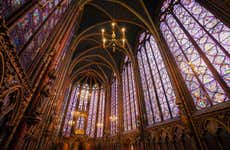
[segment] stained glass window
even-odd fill
[[[105,108],[105,94],[104,89],[100,89],[100,99],[98,107],[98,112],[97,127],[97,137],[101,137],[103,136],[104,126],[104,118],[105,114],[104,116]]]
[[[85,84],[81,86],[81,90],[80,93],[78,106],[76,108],[76,116],[74,117],[76,117],[75,121],[76,119],[76,124],[74,129],[75,131],[77,130],[84,131],[86,122],[86,115],[88,111],[88,103],[90,96],[90,88],[88,84]]]
[[[68,136],[72,134],[85,134],[91,137],[102,137],[103,135],[105,118],[104,120],[105,114],[105,91],[103,87],[101,86],[96,85],[96,84],[91,87],[90,85],[86,84],[78,84],[72,91],[69,104],[66,117],[65,118],[65,123],[63,129],[63,135]]]
[[[137,55],[140,73],[142,84],[146,109],[147,116],[149,125],[169,119],[176,117],[178,114],[178,109],[175,103],[176,99],[170,80],[166,70],[166,68],[160,53],[157,45],[153,37],[150,33],[146,32],[145,32],[140,35],[140,36],[138,48],[138,53]]]
[[[96,126],[96,117],[97,109],[99,98],[99,89],[97,85],[95,85],[92,90],[92,93],[90,101],[90,105],[88,115],[88,120],[86,132],[87,135],[93,137],[95,136]]]
[[[137,118],[138,114],[137,103],[136,89],[135,88],[134,79],[133,68],[131,63],[129,59],[128,58],[124,65],[122,73],[123,92],[123,97],[124,121],[124,129],[125,131],[132,130],[137,128]]]
[[[230,66],[229,52],[230,46],[230,29],[226,26],[210,12],[194,0],[184,0],[176,1],[168,0],[164,2],[162,10],[160,27],[167,44],[174,57],[189,90],[193,98],[195,105],[198,110],[206,108],[229,100],[229,96],[230,74],[229,70]]]
[[[118,83],[117,78],[114,78],[111,86],[111,111],[110,115],[111,115],[109,119],[110,119],[110,133],[111,135],[115,135],[118,131],[118,119],[117,121],[118,117]]]
[[[50,33],[61,17],[64,12],[64,11],[68,6],[69,2],[65,1],[63,2],[55,0],[56,1],[48,1],[47,4],[42,7],[41,5],[37,5],[36,7],[21,18],[18,22],[12,29],[10,32],[10,36],[19,54],[20,60],[22,64],[23,67],[27,70],[30,65],[46,41]],[[59,2],[62,3],[61,7],[56,6]]]
[[[1,0],[0,3],[0,16],[2,16],[6,19],[8,19],[13,13],[21,8],[21,6],[22,6],[27,2],[30,0]]]
[[[93,122],[92,120],[95,115],[96,110],[94,109],[96,109],[96,105],[98,100],[96,95],[97,91],[97,86],[95,85],[92,90],[91,96],[89,109],[88,116],[88,120],[86,132],[87,135],[89,135],[93,132],[91,132],[91,128],[95,128],[95,126],[93,126]]]
[[[64,126],[63,131],[63,135],[66,136],[70,136],[71,131],[72,127],[73,123],[74,125],[73,118],[73,113],[71,112],[74,112],[76,107],[76,104],[78,100],[78,98],[80,87],[78,86],[79,87],[74,87],[71,94],[70,98],[70,102],[68,107],[68,111],[67,112]]]

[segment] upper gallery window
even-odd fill
[[[110,124],[110,133],[111,135],[115,135],[118,131],[118,82],[117,78],[114,78],[112,82],[111,89],[111,111],[110,115],[111,115],[109,119],[110,119],[111,123]]]
[[[48,38],[51,32],[54,28],[58,21],[63,15],[70,3],[70,1],[65,1],[61,2],[60,0],[52,0],[46,1],[41,1],[41,3],[45,5],[39,5],[35,4],[35,6],[18,20],[16,24],[11,27],[12,29],[9,33],[15,47],[17,51],[22,65],[25,70],[29,69],[30,66],[34,59],[38,54]],[[17,0],[17,2],[13,2],[14,0],[3,0],[2,7],[0,1],[0,16],[2,12],[4,15],[11,14],[15,11],[11,9],[13,8],[15,9],[26,3],[29,0]],[[63,3],[59,6],[57,5]]]
[[[211,13],[194,0],[184,0],[176,1],[168,0],[163,3],[161,17],[161,22],[160,26],[161,30],[170,50],[174,56],[178,67],[193,98],[197,110],[206,108],[229,100],[230,71],[230,61],[229,57],[230,43],[230,29],[225,25]]]
[[[63,135],[68,136],[72,134],[85,134],[91,137],[103,137],[104,127],[105,105],[105,91],[102,86],[96,85],[90,86],[87,84],[79,84],[73,88],[69,101],[69,104],[67,112],[65,119],[65,122],[63,131]]]
[[[125,131],[132,130],[137,128],[137,120],[138,112],[137,101],[136,90],[134,82],[134,78],[133,67],[131,62],[129,59],[125,59],[125,63],[123,67],[122,77],[123,89],[123,99],[124,121],[124,129]]]
[[[145,32],[140,35],[138,49],[138,53],[137,55],[140,73],[142,84],[144,95],[145,104],[146,108],[146,112],[148,120],[148,124],[150,125],[155,123],[158,122],[176,117],[178,114],[178,109],[176,103],[175,105],[176,98],[165,66],[157,45],[153,37],[150,33],[146,32]]]

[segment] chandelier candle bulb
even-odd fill
[[[105,48],[106,39],[104,37],[103,40],[103,48]]]
[[[123,26],[122,31],[122,36],[124,40],[125,38],[125,32],[126,30]]]
[[[110,24],[112,25],[112,29],[114,29],[116,24],[117,23],[113,22]]]
[[[122,41],[122,45],[124,48],[125,44],[125,38],[123,38]]]
[[[102,40],[104,37],[105,29],[101,29],[102,36]]]

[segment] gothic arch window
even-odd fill
[[[30,0],[1,0],[0,11],[0,15],[7,19],[15,12],[19,9],[20,9],[22,5],[29,1]]]
[[[103,135],[104,129],[104,125],[105,119],[104,121],[105,113],[105,91],[103,87],[104,86],[100,86],[97,85],[93,86],[92,91],[90,102],[90,104],[88,112],[88,118],[86,131],[86,135],[90,136],[91,137],[102,137]]]
[[[92,90],[90,102],[88,116],[88,121],[87,125],[86,134],[90,136],[94,136],[95,124],[96,126],[95,122],[96,124],[96,117],[95,113],[97,112],[97,108],[98,96],[98,90],[97,90],[98,88],[97,87],[99,86],[95,85],[94,85]]]
[[[140,36],[138,48],[138,53],[137,55],[140,73],[144,95],[146,110],[148,121],[148,125],[149,125],[169,119],[171,119],[177,116],[178,114],[178,109],[175,103],[176,99],[170,80],[166,70],[166,68],[160,53],[157,45],[153,37],[150,33],[146,32],[145,32],[140,35]]]
[[[138,112],[137,99],[136,90],[134,82],[134,78],[133,67],[131,61],[128,59],[127,58],[123,67],[122,75],[123,91],[123,107],[124,113],[123,111],[124,117],[124,130],[127,131],[132,130],[137,128],[137,120]]]
[[[163,3],[161,10],[161,21],[160,28],[171,52],[174,56],[178,67],[193,98],[196,109],[200,110],[229,100],[229,95],[230,75],[229,71],[230,65],[229,53],[230,45],[230,29],[225,25],[211,13],[194,0],[184,0],[176,1],[168,0]]]
[[[67,109],[68,109],[65,120],[63,131],[63,135],[66,136],[70,136],[71,132],[71,130],[73,123],[73,116],[72,112],[75,110],[76,104],[78,100],[79,90],[80,92],[80,86],[75,86],[75,88],[74,86],[70,97],[70,101],[69,105]]]
[[[90,96],[91,90],[88,84],[83,84],[85,85],[82,85],[80,93],[79,98],[78,106],[76,107],[75,112],[80,113],[75,115],[76,119],[74,120],[76,120],[76,124],[74,128],[75,131],[83,131],[85,130],[86,120],[86,115],[85,115],[88,111],[88,104]],[[77,133],[76,133],[74,134],[79,134]]]
[[[70,1],[65,1],[61,2],[61,1],[54,0],[49,2],[45,1],[44,2],[45,6],[41,5],[36,5],[33,9],[23,16],[20,19],[17,23],[17,24],[13,26],[11,31],[10,32],[10,36],[15,46],[20,58],[20,61],[23,67],[27,70],[30,65],[39,52],[39,51],[45,43],[50,33],[59,20],[70,3]],[[5,2],[8,3],[2,7],[6,8],[8,12],[12,11],[9,9],[7,9],[7,7],[11,7],[13,4],[9,2]],[[25,0],[22,1],[18,0],[18,4],[24,4]],[[61,6],[57,6],[60,2]]]
[[[96,132],[97,137],[103,137],[104,125],[104,118],[105,114],[104,116],[105,110],[105,92],[103,88],[101,88],[100,91],[100,96],[98,108],[97,127],[97,134]]]
[[[99,99],[99,90],[97,85],[96,85],[94,86],[93,87],[90,101],[90,105],[88,115],[88,121],[87,125],[86,134],[89,136],[94,137],[94,134],[96,130],[96,119],[97,107]]]
[[[116,134],[118,131],[118,82],[117,78],[114,78],[112,82],[111,89],[111,111],[110,115],[111,115],[109,119],[110,119],[111,123],[110,124],[110,134],[112,135],[116,135]]]
[[[104,125],[105,119],[104,121],[105,113],[105,91],[103,87],[96,84],[92,86],[91,86],[87,84],[77,84],[73,89],[70,98],[70,100],[67,112],[63,129],[63,135],[66,136],[71,136],[71,134],[86,134],[87,136],[94,137],[102,137],[104,132]]]

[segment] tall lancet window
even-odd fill
[[[166,68],[160,53],[157,45],[152,35],[147,32],[145,32],[140,35],[138,50],[138,54],[137,55],[141,78],[144,94],[147,116],[149,125],[169,119],[176,117],[178,114],[178,109],[175,103],[176,99],[170,80],[166,70]]]
[[[73,89],[70,97],[70,101],[68,106],[68,110],[66,115],[63,131],[63,135],[66,136],[70,136],[72,127],[73,123],[74,125],[73,116],[73,111],[74,113],[76,106],[77,101],[78,103],[78,99],[80,88],[79,84],[78,86],[73,87]]]
[[[92,86],[93,85],[83,84],[76,84],[78,85],[74,87],[70,96],[68,108],[66,116],[63,131],[63,135],[65,136],[78,135],[86,135],[92,137],[103,137],[104,130],[105,114],[105,91],[103,87],[96,84]]]
[[[134,76],[132,64],[130,60],[126,57],[125,63],[123,67],[122,77],[123,85],[123,98],[124,122],[124,129],[125,131],[132,130],[137,128],[137,118],[138,114],[137,99],[136,91],[134,81]]]
[[[162,7],[161,22],[160,26],[161,30],[170,50],[174,56],[179,69],[192,96],[196,107],[198,110],[206,108],[229,100],[229,95],[230,91],[229,87],[230,83],[230,74],[229,70],[230,66],[229,52],[230,48],[230,28],[225,25],[211,13],[194,0],[184,0],[176,1],[166,0]]]
[[[75,114],[76,120],[75,118],[76,122],[75,129],[74,127],[75,132],[78,131],[83,131],[85,129],[86,123],[86,114],[88,111],[88,102],[90,98],[91,92],[91,90],[88,84],[85,84],[81,86],[81,89],[79,98],[78,107],[77,105],[75,112],[76,110],[76,116]]]
[[[0,16],[2,16],[6,19],[7,19],[14,13],[20,9],[21,7],[22,6],[27,2],[30,0],[1,0],[0,11]]]
[[[104,126],[104,118],[105,114],[104,116],[105,108],[105,92],[103,88],[101,88],[100,91],[100,96],[98,108],[98,112],[97,123],[97,137],[101,137],[103,136]]]
[[[63,16],[65,11],[68,7],[71,1],[49,0],[39,1],[39,4],[37,4],[27,13],[21,16],[19,20],[11,28],[13,29],[8,32],[12,41],[18,53],[20,61],[24,69],[28,70],[33,61],[37,56],[47,40],[51,32],[54,28],[58,21]],[[33,2],[30,0],[1,0],[0,5],[0,16],[5,16],[6,18],[11,16],[25,6],[21,5],[26,5]]]
[[[99,90],[98,85],[94,85],[92,89],[92,93],[91,96],[89,109],[88,116],[87,127],[86,131],[86,135],[93,137],[94,137],[94,134],[96,130],[96,119],[97,109],[99,98]]]
[[[118,83],[117,78],[114,78],[112,82],[111,89],[111,108],[110,119],[109,117],[110,121],[110,134],[112,135],[116,135],[116,134],[118,131]]]

